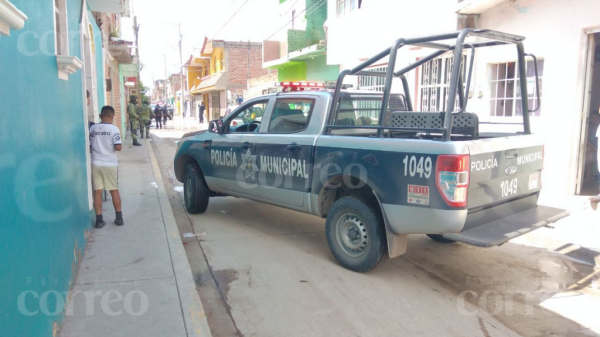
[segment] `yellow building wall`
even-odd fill
[[[224,71],[224,48],[214,48],[212,54],[211,52],[210,67],[210,74],[213,75],[220,73],[220,72]]]

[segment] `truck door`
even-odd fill
[[[318,98],[308,95],[294,97],[285,97],[276,99],[272,113],[264,115],[268,120],[262,119],[263,124],[268,122],[267,130],[262,133],[259,146],[260,160],[260,182],[261,198],[273,203],[300,208],[304,207],[307,202],[306,197],[310,187],[310,176],[313,153],[313,145],[318,131],[308,128]]]
[[[261,122],[258,116],[260,111],[264,112],[268,108],[269,99],[251,101],[236,110],[224,119],[223,124],[224,133],[215,135],[211,144],[211,164],[214,183],[221,192],[244,195],[252,197],[259,197],[259,192],[257,188],[258,178],[258,165],[257,158],[259,130]]]

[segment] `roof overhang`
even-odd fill
[[[132,42],[124,41],[109,41],[108,46],[110,53],[119,63],[124,64],[130,64],[134,61],[131,56],[131,48],[133,44]]]
[[[457,8],[456,12],[459,14],[480,14],[484,12],[493,7],[498,5],[507,0],[465,0],[457,4]]]
[[[120,14],[127,14],[129,17],[129,0],[87,0],[90,9],[95,12],[107,13]]]
[[[26,15],[17,9],[13,4],[6,0],[0,0],[0,36],[9,36],[11,29],[15,30],[19,30],[23,28],[26,20],[28,19]]]
[[[312,59],[318,56],[326,55],[327,51],[325,47],[316,43],[315,45],[309,46],[293,52],[288,53],[288,58],[292,61],[305,61],[309,59]]]
[[[275,60],[262,63],[264,69],[279,69],[290,66],[299,64],[304,63],[308,60],[319,56],[326,55],[327,51],[326,48],[321,45],[315,44],[316,45],[309,46],[293,52],[290,52],[287,57],[285,57]]]
[[[217,74],[205,79],[203,79],[201,83],[197,86],[195,90],[191,91],[191,94],[198,94],[210,91],[221,90],[226,90],[228,82],[228,72],[222,72],[224,73]]]

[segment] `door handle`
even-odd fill
[[[505,155],[506,159],[513,159],[517,157],[518,153],[519,152],[515,149],[511,149],[513,150],[507,150],[505,151]]]
[[[291,144],[287,146],[287,149],[291,151],[294,151],[299,149],[303,146],[302,145],[298,145],[298,144],[294,142],[294,143]]]
[[[243,147],[244,149],[248,149],[252,147],[252,144],[248,142],[244,142],[243,145]]]

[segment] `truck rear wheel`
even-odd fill
[[[446,243],[444,244],[452,243],[456,242],[456,241],[444,238],[443,235],[435,234],[427,234],[428,237],[433,240],[440,243]]]
[[[209,202],[210,192],[207,186],[202,173],[196,164],[188,164],[185,169],[184,184],[184,199],[186,208],[189,213],[194,214],[204,213],[206,210]]]
[[[381,214],[374,206],[360,199],[353,197],[344,197],[335,202],[328,214],[326,222],[326,237],[332,254],[343,267],[358,272],[366,272],[374,268],[388,257],[386,236],[384,224]]]

